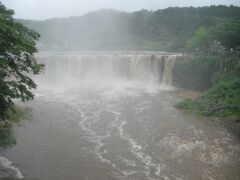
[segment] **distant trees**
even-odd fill
[[[29,27],[34,29],[42,34],[40,40],[46,50],[57,48],[57,50],[64,50],[67,41],[68,49],[77,50],[87,50],[91,49],[96,50],[117,50],[122,49],[131,50],[157,50],[180,51],[184,51],[187,42],[193,37],[197,30],[199,30],[198,34],[202,35],[207,31],[209,32],[211,28],[222,22],[231,20],[232,19],[239,19],[240,15],[240,7],[230,6],[212,6],[208,7],[202,7],[196,8],[192,7],[184,8],[170,8],[154,11],[143,10],[131,13],[122,12],[111,10],[104,10],[92,12],[80,17],[63,18],[57,19],[52,19],[44,21],[30,21],[22,20],[22,22]],[[203,46],[207,45],[202,40]],[[203,38],[192,41],[195,42]]]
[[[204,51],[206,52],[209,51],[211,38],[209,32],[206,28],[202,27],[199,27],[192,38],[187,41],[187,45],[186,46],[188,49],[192,49]]]
[[[230,50],[231,49],[235,49],[240,48],[240,19],[232,19],[230,20],[226,20],[220,23],[214,27],[212,28],[211,32],[213,39],[215,39],[219,42],[220,42],[222,46]]]
[[[186,48],[191,50],[195,50],[205,52],[215,53],[223,50],[227,52],[230,51],[236,50],[240,48],[240,20],[238,19],[232,19],[228,20],[225,20],[212,27],[208,29],[203,27],[199,27],[197,31],[195,32],[194,36],[187,41]]]
[[[39,39],[39,34],[34,31],[27,28],[20,23],[16,22],[13,18],[14,11],[6,9],[4,5],[0,3],[0,121],[6,119],[7,115],[6,111],[9,109],[13,109],[13,99],[19,99],[25,101],[33,99],[33,94],[30,89],[36,88],[36,84],[33,81],[29,76],[29,73],[34,74],[38,74],[42,70],[43,66],[35,61],[33,54],[38,51],[35,46],[35,41]]]
[[[237,18],[231,18],[223,19],[213,26],[205,27],[200,26],[188,41],[186,46],[189,51],[195,54],[194,55],[192,60],[181,65],[182,67],[181,76],[185,74],[184,82],[188,79],[186,86],[193,88],[197,87],[198,84],[209,82],[208,90],[195,100],[187,99],[177,104],[176,107],[181,109],[185,109],[197,113],[203,114],[208,116],[211,115],[226,117],[224,116],[231,116],[236,118],[240,123],[240,52],[239,54],[240,46],[240,16]],[[217,12],[220,13],[223,9],[222,5]],[[205,80],[197,80],[202,78]],[[233,9],[233,6],[229,7]],[[178,63],[182,63],[180,60]]]

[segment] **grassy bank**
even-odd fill
[[[212,57],[210,56],[204,57],[198,56],[196,57],[192,57],[192,60],[188,59],[183,61],[178,64],[179,69],[174,73],[178,74],[182,72],[184,77],[186,78],[186,84],[182,84],[182,88],[187,88],[200,90],[204,90],[198,98],[194,99],[185,99],[174,106],[178,108],[193,113],[206,116],[217,116],[228,127],[235,132],[234,133],[240,136],[240,61],[239,56]],[[183,83],[180,80],[179,84]]]
[[[208,90],[195,100],[190,99],[186,99],[176,105],[177,108],[184,109],[200,114],[207,115],[207,116],[212,115],[220,116],[224,117],[233,115],[240,119],[240,80],[239,76],[229,80],[223,80]]]

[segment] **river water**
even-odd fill
[[[102,77],[96,80],[96,76],[91,76],[92,82],[87,84],[85,82],[69,87],[71,79],[66,71],[63,76],[55,71],[46,70],[46,76],[38,79],[44,86],[39,87],[34,101],[22,104],[22,106],[31,108],[31,120],[22,122],[14,128],[17,144],[10,148],[1,151],[0,164],[0,177],[8,176],[17,178],[36,179],[67,179],[100,180],[202,180],[238,180],[240,176],[240,145],[238,140],[222,126],[210,119],[187,114],[174,108],[175,104],[182,99],[177,95],[180,90],[171,86],[171,63],[165,63],[162,74],[162,79],[168,79],[167,83],[151,81],[141,77],[129,78],[106,78],[102,79],[104,85],[100,87]],[[136,74],[140,71],[146,74],[153,71],[142,70],[141,59],[136,63],[132,63]],[[99,63],[100,70],[99,77],[104,71]],[[56,82],[57,77],[59,81],[50,88],[52,82]],[[72,66],[76,62],[69,64],[63,66]],[[153,79],[151,73],[147,78]],[[113,66],[109,69],[116,71]],[[131,57],[132,61],[137,58]],[[88,83],[91,78],[87,77]],[[67,62],[69,58],[64,57]],[[51,64],[49,59],[49,68]]]

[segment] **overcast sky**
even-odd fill
[[[225,5],[231,5],[231,4],[235,5],[240,6],[240,0],[0,0],[4,5],[11,9],[14,9],[16,14],[15,17],[17,18],[32,19],[44,19],[56,17],[60,17],[77,16],[82,15],[87,12],[104,8],[109,8],[118,10],[131,12],[143,9],[155,10],[170,7],[174,7],[178,6],[182,7],[191,6],[203,6],[224,4]]]

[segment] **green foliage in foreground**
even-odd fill
[[[22,120],[20,119],[27,118],[27,109],[21,108],[22,107],[13,106],[12,108],[14,109],[10,109],[6,110],[6,114],[8,118],[8,121],[7,122],[5,121],[2,122],[2,124],[0,124],[0,129],[3,124],[4,127],[6,123],[7,124],[14,122],[12,123],[18,123]]]
[[[7,117],[8,115],[8,121],[0,121],[0,148],[5,148],[13,146],[16,144],[16,140],[15,135],[13,130],[13,126],[12,122],[17,123],[19,123],[21,119],[25,118],[27,114],[26,115],[27,111],[26,110],[19,107],[14,106],[14,112],[11,110],[10,109],[6,111]]]
[[[19,106],[14,106],[12,107],[14,111],[13,111],[10,109],[7,110],[6,113],[8,117],[7,121],[0,121],[0,151],[2,147],[3,148],[7,148],[16,145],[16,140],[15,133],[13,127],[15,123],[15,125],[20,123],[24,120],[29,120],[29,122],[32,118],[31,109],[27,108],[17,107]]]
[[[5,148],[10,147],[16,144],[16,141],[14,133],[12,128],[12,124],[3,124],[5,125],[1,125],[0,128],[0,148]]]
[[[177,104],[176,107],[180,109],[184,109],[197,113],[209,116],[210,115],[222,116],[223,117],[233,115],[237,116],[239,120],[240,118],[240,77],[236,77],[232,79],[220,81],[216,86],[214,86],[204,93],[202,96],[195,100],[187,99]]]
[[[36,85],[30,77],[30,74],[38,74],[44,66],[37,63],[33,55],[37,50],[35,46],[38,39],[40,35],[34,31],[27,28],[20,23],[16,22],[13,17],[14,12],[5,8],[5,6],[0,3],[0,121],[8,119],[9,115],[8,111],[9,109],[13,110],[14,102],[13,104],[13,99],[20,99],[21,101],[25,101],[33,99],[33,94],[31,90],[37,87]]]

